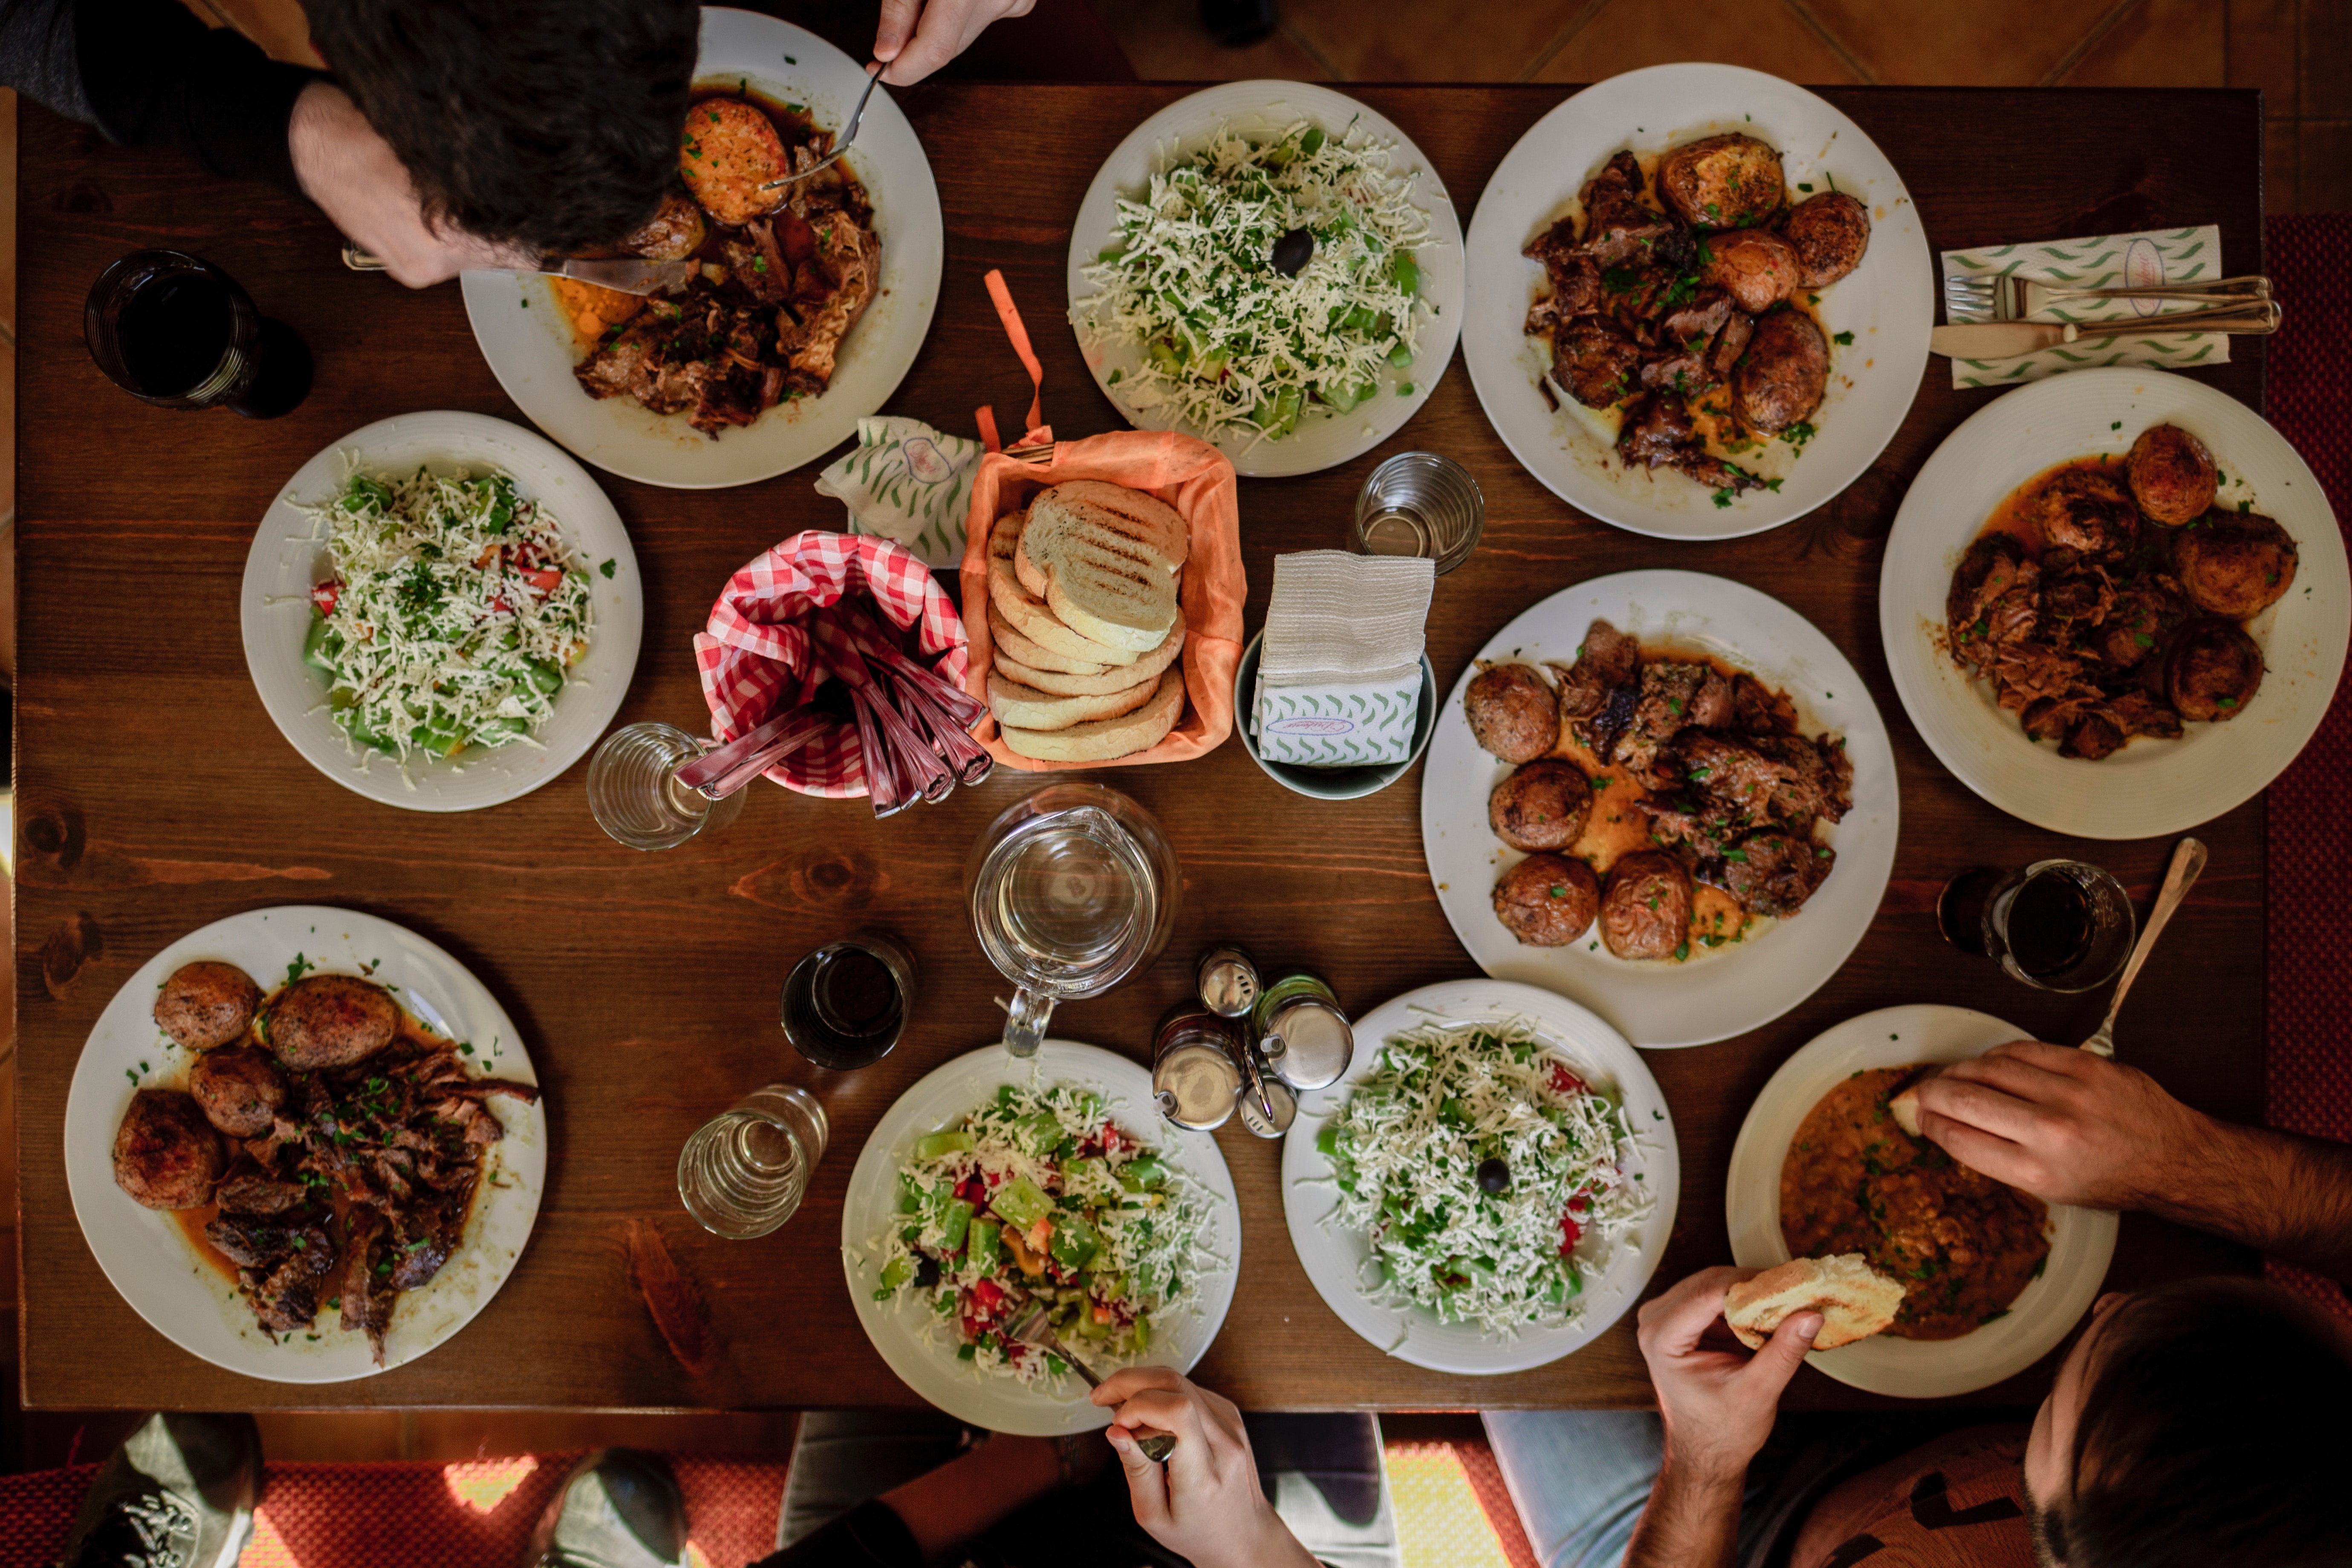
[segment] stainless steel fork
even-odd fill
[[[1969,320],[2012,321],[2037,318],[2054,305],[2097,300],[2180,300],[2212,305],[2258,301],[2271,297],[2271,280],[2259,275],[2146,288],[2078,289],[2046,283],[2014,273],[1949,276],[1943,280],[1948,314],[1955,321]]]

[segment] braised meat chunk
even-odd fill
[[[2140,510],[2157,523],[2176,526],[2200,518],[2211,507],[2218,489],[2218,468],[2210,451],[2192,433],[2170,424],[2159,424],[2144,430],[2135,440],[2125,464],[2130,489]]]
[[[1481,747],[1512,763],[1529,763],[1553,750],[1559,733],[1557,699],[1549,682],[1531,666],[1507,663],[1490,666],[1473,678],[1465,694],[1465,713],[1475,739]]]
[[[1511,847],[1529,852],[1564,849],[1574,844],[1584,829],[1592,807],[1592,792],[1586,776],[1572,764],[1555,758],[1543,758],[1525,764],[1496,786],[1490,795],[1489,818],[1494,835]]]
[[[2029,514],[2046,545],[2094,556],[2116,555],[2126,552],[2138,541],[2137,510],[2116,477],[2102,470],[2077,468],[2064,470],[2044,485]]]
[[[1596,266],[1606,268],[1650,259],[1662,240],[1671,241],[1684,226],[1679,221],[1643,203],[1645,182],[1638,161],[1630,151],[1622,151],[1612,157],[1581,194],[1586,218],[1585,248]]]
[[[282,1065],[290,1069],[308,1070],[344,1067],[362,1060],[383,1049],[393,1039],[400,1012],[390,994],[375,984],[354,976],[315,973],[286,986],[273,1001],[265,1019],[265,1037]]]
[[[1552,379],[1579,402],[1594,408],[1612,408],[1637,388],[1643,356],[1638,343],[1597,318],[1580,318],[1559,329],[1554,340]]]
[[[1696,229],[1727,229],[1751,226],[1771,216],[1785,202],[1784,176],[1779,153],[1768,144],[1742,132],[1708,137],[1676,147],[1666,154],[1658,166],[1658,190],[1670,207]]]
[[[167,978],[152,1009],[157,1026],[182,1046],[199,1051],[215,1049],[234,1043],[245,1036],[260,999],[260,991],[247,973],[230,963],[205,961],[184,965]]]
[[[1810,289],[1825,288],[1851,273],[1861,263],[1871,234],[1871,217],[1863,203],[1850,195],[1832,191],[1812,195],[1796,205],[1788,214],[1780,230],[1796,252],[1799,268],[1798,286]]]
[[[223,1144],[194,1100],[186,1093],[163,1089],[139,1089],[119,1127],[113,1145],[112,1166],[116,1184],[136,1202],[148,1208],[164,1210],[200,1208],[213,1201],[215,1186],[226,1164]]]
[[[1611,952],[1622,959],[1669,959],[1686,952],[1693,889],[1691,877],[1679,859],[1664,852],[1643,850],[1621,857],[1612,867],[1601,899],[1599,916],[1602,939]]]
[[[1727,849],[1712,865],[1718,883],[1736,897],[1750,913],[1783,918],[1797,913],[1827,877],[1834,861],[1834,851],[1806,835],[1774,827],[1749,834]]]
[[[1585,719],[1601,713],[1613,691],[1639,684],[1642,653],[1637,640],[1619,631],[1605,619],[1594,619],[1577,649],[1573,664],[1561,679],[1558,699],[1560,714],[1570,719]],[[1596,745],[1595,752],[1605,758],[1611,748]]]
[[[2171,536],[2172,566],[2189,600],[2207,613],[2239,621],[2255,616],[2285,595],[2294,582],[2299,551],[2294,539],[2274,520],[2259,514],[2213,512]]]
[[[1493,902],[1498,920],[1522,944],[1543,947],[1560,947],[1580,938],[1591,925],[1601,899],[1597,879],[1587,863],[1551,853],[1537,853],[1518,862],[1505,873],[1494,889]]]
[[[701,246],[708,233],[702,209],[695,201],[678,191],[667,192],[653,219],[621,240],[619,247],[636,256],[653,260],[682,260],[693,255]]]

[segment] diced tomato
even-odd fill
[[[561,584],[563,574],[560,568],[542,567],[523,570],[519,573],[527,584],[542,596],[551,595]]]
[[[330,579],[315,585],[310,591],[310,600],[321,617],[332,617],[338,603],[341,585],[339,580]]]
[[[976,1175],[966,1179],[956,1187],[956,1196],[977,1206],[984,1205],[987,1196],[987,1189]]]
[[[1562,1257],[1571,1253],[1580,1239],[1582,1233],[1581,1224],[1570,1214],[1563,1214],[1560,1223],[1563,1238],[1559,1250]]]
[[[1587,1086],[1582,1079],[1555,1060],[1550,1067],[1549,1087],[1557,1093],[1580,1093],[1584,1091]]]
[[[1100,1133],[1102,1152],[1106,1154],[1114,1152],[1125,1146],[1125,1142],[1116,1126],[1106,1125]]]
[[[1589,1206],[1589,1201],[1585,1194],[1580,1193],[1569,1198],[1567,1207],[1570,1214],[1582,1214]]]

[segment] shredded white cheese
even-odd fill
[[[1129,411],[1147,412],[1171,404],[1181,421],[1212,440],[1236,429],[1278,439],[1310,413],[1348,413],[1390,385],[1402,395],[1414,389],[1391,374],[1411,367],[1418,352],[1422,302],[1414,252],[1434,246],[1427,214],[1411,201],[1418,174],[1391,174],[1390,144],[1368,141],[1353,123],[1333,134],[1301,120],[1273,140],[1255,143],[1222,126],[1202,151],[1153,174],[1144,199],[1118,201],[1117,241],[1083,272],[1098,292],[1072,303],[1071,318],[1089,349],[1114,338],[1140,347],[1139,366],[1113,372],[1111,395]],[[1298,228],[1313,235],[1312,255],[1293,277],[1276,268],[1276,245]]]
[[[304,658],[330,678],[328,702],[349,746],[389,752],[405,767],[419,755],[448,756],[470,745],[538,744],[532,736],[550,720],[567,669],[585,649],[593,622],[590,565],[576,556],[551,514],[516,492],[511,477],[498,471],[468,479],[420,470],[404,478],[355,471],[335,500],[311,510],[315,536],[325,535],[336,576],[315,589]]]
[[[1585,1283],[1605,1272],[1613,1252],[1651,1207],[1650,1194],[1624,1168],[1635,1137],[1615,1096],[1585,1084],[1573,1067],[1540,1041],[1527,1020],[1498,1023],[1427,1023],[1390,1038],[1377,1065],[1318,1135],[1318,1146],[1331,1161],[1340,1199],[1325,1224],[1368,1237],[1379,1277],[1362,1281],[1368,1295],[1385,1305],[1418,1307],[1507,1341],[1528,1327],[1560,1327],[1577,1317]],[[1487,1191],[1479,1179],[1482,1165],[1507,1175],[1501,1191]]]

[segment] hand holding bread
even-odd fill
[[[1798,1312],[1820,1313],[1823,1322],[1811,1342],[1813,1350],[1832,1350],[1878,1333],[1892,1324],[1906,1295],[1904,1284],[1871,1268],[1860,1253],[1820,1258],[1801,1258],[1778,1266],[1729,1287],[1724,1299],[1724,1318],[1737,1338],[1751,1350],[1761,1350],[1783,1321]]]

